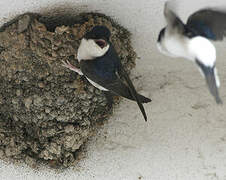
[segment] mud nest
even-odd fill
[[[67,167],[76,164],[85,143],[101,124],[110,116],[111,112],[106,105],[107,101],[103,93],[91,85],[86,79],[67,69],[61,66],[61,60],[69,60],[72,64],[77,62],[77,50],[81,39],[86,32],[96,25],[104,25],[108,27],[112,33],[111,40],[121,59],[122,63],[128,72],[135,64],[136,55],[131,46],[130,33],[109,18],[101,14],[87,13],[76,16],[70,19],[64,19],[57,17],[47,17],[34,14],[24,14],[2,26],[0,30],[0,140],[0,159],[26,163],[30,166],[35,167],[40,163],[46,163],[53,167]]]

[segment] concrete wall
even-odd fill
[[[120,107],[116,109],[114,115],[95,138],[89,142],[87,157],[79,163],[79,167],[56,174],[52,171],[44,169],[39,172],[35,172],[25,167],[1,164],[0,169],[0,179],[76,179],[99,179],[114,179],[135,180],[139,179],[156,180],[226,180],[226,115],[225,106],[217,106],[208,92],[204,81],[195,67],[191,62],[180,59],[174,60],[159,54],[155,44],[159,30],[164,26],[164,20],[162,12],[165,0],[67,0],[0,0],[0,24],[4,22],[18,14],[26,12],[45,12],[59,6],[63,11],[67,11],[69,7],[75,7],[74,12],[98,11],[111,16],[133,33],[133,45],[140,58],[132,74],[132,78],[139,77],[134,83],[139,92],[151,97],[153,102],[145,106],[150,120],[145,124],[135,104],[125,100],[121,103]],[[188,15],[198,9],[203,7],[216,6],[221,7],[226,5],[222,0],[202,0],[190,1],[182,0],[177,2],[177,12],[185,20]],[[226,64],[225,57],[225,43],[217,43],[218,58],[217,63],[221,80],[221,95],[225,103],[226,74],[225,69]]]

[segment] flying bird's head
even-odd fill
[[[166,34],[165,36],[166,32],[166,27],[164,27],[164,29],[163,27],[159,33],[157,41],[157,47],[160,53],[161,53],[167,56],[172,57],[177,57],[177,56],[169,52],[166,48],[164,44],[164,39],[166,39]]]
[[[79,61],[82,60],[91,60],[104,55],[108,50],[110,46],[110,39],[111,33],[109,29],[107,27],[103,26],[95,26],[92,30],[86,33],[82,39],[78,50],[78,55],[77,57]]]
[[[216,67],[216,50],[213,44],[207,39],[203,37],[199,36],[192,38],[188,44],[188,48],[194,59],[201,73],[205,78],[210,92],[214,97],[216,101],[218,104],[222,104],[222,100],[220,98],[219,94],[218,89],[220,86],[220,82]]]

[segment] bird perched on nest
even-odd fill
[[[162,29],[159,34],[157,42],[158,49],[164,54],[173,57],[182,57],[191,60],[196,63],[201,73],[205,78],[210,92],[214,97],[218,104],[223,104],[219,94],[218,90],[220,86],[220,81],[217,73],[216,64],[216,50],[214,46],[210,40],[217,41],[223,40],[223,38],[226,34],[226,12],[221,11],[212,9],[203,9],[196,12],[191,15],[188,19],[185,25],[180,18],[169,8],[169,2],[165,2],[164,15],[167,22],[167,26]]]
[[[147,117],[142,103],[146,103],[151,102],[151,99],[145,97],[137,93],[128,75],[124,69],[116,52],[113,46],[110,41],[111,34],[108,28],[104,26],[95,26],[92,30],[86,33],[82,39],[80,45],[78,49],[77,58],[80,65],[80,69],[70,64],[70,62],[63,62],[63,66],[71,70],[76,72],[80,75],[84,75],[89,82],[94,86],[99,89],[105,92],[109,104],[111,105],[113,100],[111,95],[109,95],[109,91],[114,94],[124,97],[131,100],[136,101],[144,117],[145,121],[147,121]],[[126,82],[126,84],[120,79],[119,74]]]

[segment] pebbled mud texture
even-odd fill
[[[112,111],[106,106],[107,102],[103,93],[91,85],[86,79],[67,69],[61,66],[61,60],[68,60],[73,64],[78,65],[76,59],[78,46],[83,35],[95,25],[105,25],[111,30],[112,34],[111,40],[123,63],[128,72],[135,66],[136,55],[131,46],[130,33],[125,29],[104,15],[91,13],[81,14],[75,17],[46,17],[35,14],[28,13],[18,17],[0,27],[0,132],[0,159],[15,162],[24,162],[33,168],[43,163],[55,168],[58,167],[68,167],[76,164],[85,148],[85,144],[90,137],[94,135],[96,131],[109,117]]]

